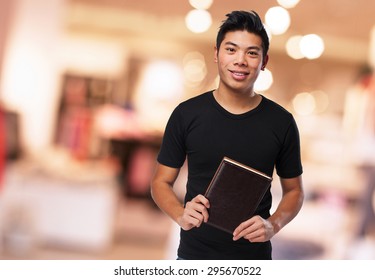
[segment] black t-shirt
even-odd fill
[[[275,168],[278,175],[283,178],[289,178],[296,177],[302,174],[299,135],[295,121],[292,115],[279,105],[263,96],[260,104],[254,109],[248,112],[236,115],[227,111],[216,102],[212,90],[180,103],[174,110],[167,124],[158,158],[158,163],[175,168],[180,168],[187,158],[188,174],[185,203],[199,194],[204,193],[223,157],[225,156],[252,167],[272,176]],[[221,231],[204,223],[201,227],[192,229],[188,231],[181,230],[180,244],[177,255],[184,259],[271,259],[271,242],[253,243],[243,239],[236,241],[232,241],[232,235]],[[264,197],[257,210],[256,214],[268,219],[272,201],[271,191],[269,190]]]

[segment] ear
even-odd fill
[[[216,46],[214,46],[214,62],[217,63],[218,61],[218,50]]]
[[[264,70],[268,62],[269,58],[269,57],[270,56],[266,55],[263,60],[263,61],[262,65],[261,70]]]

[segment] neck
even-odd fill
[[[239,114],[247,112],[257,107],[262,99],[263,98],[252,90],[248,92],[228,92],[224,90],[219,87],[218,89],[213,92],[214,97],[219,104],[228,111],[234,114]]]

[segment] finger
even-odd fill
[[[198,220],[197,220],[193,218],[186,218],[188,219],[184,219],[181,224],[181,228],[185,230],[186,231],[187,231],[193,228],[198,226],[199,225]]]
[[[193,227],[199,227],[202,223],[203,222],[199,219],[192,216],[187,216],[186,220],[188,224],[189,224]]]
[[[190,203],[185,209],[184,214],[187,218],[185,219],[188,219],[188,216],[196,220],[191,222],[193,223],[193,225],[199,227],[202,223],[203,222],[207,222],[208,218],[208,212],[206,208],[201,204],[195,203]]]
[[[261,226],[257,221],[257,219],[253,218],[250,219],[242,223],[237,227],[233,233],[233,239],[234,241],[238,240],[243,237],[244,238],[246,238],[247,235],[254,233],[260,229],[261,227]]]
[[[209,200],[204,196],[200,194],[201,195],[196,196],[193,200],[193,201],[198,202],[202,204],[207,208],[211,207],[210,206]]]
[[[250,241],[251,242],[262,242],[266,241],[265,235],[261,234],[257,233],[259,232],[255,232],[244,236],[244,238]]]
[[[209,215],[207,208],[204,208],[202,212],[201,213],[203,217],[203,221],[206,223],[208,221]]]
[[[199,215],[199,220],[202,222],[207,222],[209,217],[209,214],[207,208],[200,204],[198,208],[196,209],[196,213],[200,214]]]
[[[207,212],[206,208],[203,204],[191,201],[187,203],[185,209],[189,209],[188,210],[200,213],[203,213],[205,211]]]
[[[187,203],[186,208],[188,208],[199,213],[199,214],[203,216],[200,219],[205,222],[209,221],[208,220],[209,214],[208,215],[207,205],[209,206],[208,200],[204,197],[203,196],[199,197],[197,195],[197,197],[192,200],[192,201]],[[196,216],[194,215],[194,217],[198,217]]]
[[[245,235],[244,238],[247,239],[252,242],[263,242],[269,240],[271,235],[268,233],[267,228],[263,225],[265,224],[255,223],[252,228],[252,231]]]
[[[196,219],[199,220],[203,220],[203,217],[199,210],[196,209],[200,207],[186,207],[184,213],[187,217],[191,217]]]
[[[243,222],[235,229],[234,234],[235,235],[247,228],[250,227],[254,228],[254,231],[256,227],[257,228],[261,227],[263,224],[263,219],[259,216],[254,216],[249,219]]]
[[[238,237],[236,240],[244,236],[244,235],[250,233],[245,230],[249,228],[253,225],[253,221],[251,219],[242,223],[234,230],[233,235],[234,237]]]

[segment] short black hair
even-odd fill
[[[262,41],[263,54],[264,58],[267,54],[269,49],[269,40],[268,35],[262,22],[259,16],[255,11],[251,10],[252,11],[233,11],[226,15],[227,19],[223,21],[223,22],[219,29],[216,40],[216,47],[218,51],[221,44],[225,37],[226,33],[233,31],[241,31],[245,30],[249,32],[257,35],[261,37]]]

